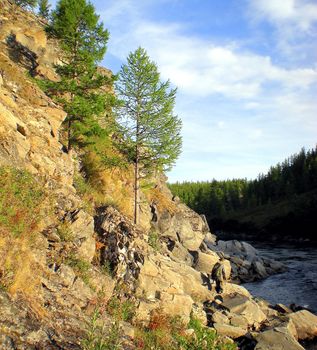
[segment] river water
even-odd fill
[[[273,304],[280,303],[287,305],[287,306],[293,303],[308,308],[317,313],[317,247],[294,246],[286,245],[263,244],[256,242],[249,242],[264,256],[282,262],[288,266],[288,271],[280,274],[274,275],[264,280],[250,283],[245,283],[244,286],[250,291],[253,296],[261,297]]]

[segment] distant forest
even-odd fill
[[[317,213],[317,148],[305,151],[304,147],[298,154],[293,155],[281,163],[271,167],[267,174],[260,174],[256,180],[236,179],[223,181],[187,182],[168,184],[174,195],[178,196],[191,208],[201,214],[205,214],[207,219],[214,229],[220,229],[234,231],[240,231],[256,233],[268,233],[277,235],[315,238],[311,226],[314,217]]]

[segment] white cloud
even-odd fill
[[[317,80],[317,70],[312,68],[286,69],[273,64],[270,57],[260,55],[250,52],[244,52],[230,46],[222,46],[216,45],[209,41],[183,35],[180,26],[175,24],[169,24],[165,25],[150,23],[138,19],[131,23],[126,32],[120,35],[115,34],[114,44],[110,48],[110,52],[124,60],[128,53],[140,45],[146,48],[151,56],[157,63],[164,79],[168,79],[182,91],[192,95],[205,96],[216,94],[221,94],[230,98],[247,99],[256,97],[263,93],[264,84],[272,83],[277,84],[284,88],[292,88],[305,89]]]
[[[290,24],[296,27],[295,30],[309,31],[316,20],[317,22],[317,4],[311,1],[301,0],[250,0],[249,2],[255,18],[267,20],[271,22],[276,25],[286,25]]]
[[[232,38],[232,44],[220,45],[214,41],[184,34],[184,27],[177,23],[160,23],[146,20],[144,13],[144,4],[135,6],[135,2],[124,0],[127,6],[121,6],[123,2],[113,1],[113,7],[108,10],[114,17],[104,16],[105,22],[111,33],[109,48],[111,54],[124,61],[129,52],[141,46],[147,50],[151,58],[156,61],[164,79],[168,79],[179,88],[176,110],[183,120],[184,152],[176,168],[173,179],[209,179],[213,177],[254,176],[272,165],[272,158],[280,161],[304,145],[311,145],[317,132],[317,121],[316,117],[317,103],[313,97],[316,95],[317,71],[316,66],[306,66],[287,68],[282,63],[278,64],[268,55],[262,55],[254,51],[242,49]],[[300,10],[300,15],[293,12],[298,1],[280,0],[267,0],[267,6],[263,0],[259,0],[258,8],[254,8],[254,16],[268,19],[273,23],[295,23],[300,30],[308,30],[313,23],[313,14],[309,17],[304,10]],[[222,155],[222,159],[228,163],[215,162],[215,152]],[[267,155],[266,161],[256,162],[257,154]],[[229,164],[236,157],[247,165]],[[204,150],[205,160],[198,159]],[[216,105],[219,99],[225,102],[221,105]],[[256,4],[257,0],[251,3]]]
[[[317,5],[316,1],[308,0],[248,0],[248,17],[253,23],[258,24],[262,22],[270,23],[274,27],[273,42],[270,42],[281,56],[283,55],[284,60],[291,64],[309,61],[312,58],[316,59],[316,53],[315,49],[317,37]]]

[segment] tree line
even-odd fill
[[[145,49],[140,47],[128,55],[127,62],[122,65],[120,72],[116,75],[103,71],[99,66],[106,52],[109,33],[90,2],[83,0],[59,0],[51,12],[48,0],[14,0],[17,5],[31,10],[38,6],[38,14],[46,19],[47,24],[46,29],[48,35],[58,39],[63,52],[55,69],[59,76],[58,82],[45,79],[36,80],[40,87],[68,113],[63,125],[65,151],[69,153],[73,149],[79,150],[78,155],[83,158],[89,151],[97,154],[100,160],[97,168],[122,165],[122,161],[134,165],[134,221],[137,225],[139,221],[140,191],[140,180],[162,171],[169,169],[173,166],[181,151],[181,120],[174,113],[176,94],[169,81],[161,81],[157,65],[150,58]],[[121,155],[116,159],[107,158],[107,147],[113,147]]]
[[[224,219],[230,217],[233,213],[243,211],[289,198],[317,189],[317,147],[306,152],[304,148],[297,154],[295,154],[274,166],[270,168],[267,174],[260,174],[256,180],[238,179],[219,181],[214,180],[201,182],[177,182],[169,185],[173,194],[180,197],[188,206],[199,213],[205,214],[209,219],[216,218],[220,218]]]

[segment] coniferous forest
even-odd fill
[[[232,233],[245,234],[253,239],[276,238],[302,239],[308,238],[312,240],[317,240],[314,227],[314,218],[317,213],[317,147],[306,152],[304,148],[297,154],[293,155],[277,165],[271,167],[267,174],[260,174],[256,180],[238,179],[219,181],[215,180],[203,182],[179,182],[169,185],[174,195],[178,196],[190,207],[201,214],[205,214],[212,229],[228,231]]]

